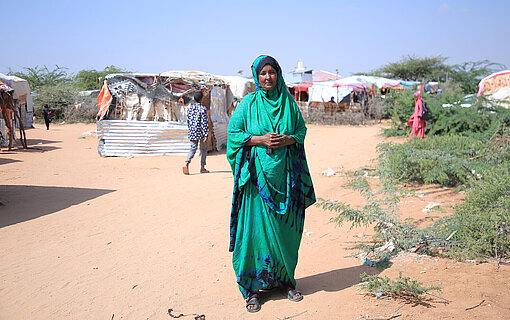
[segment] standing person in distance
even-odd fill
[[[187,114],[188,136],[191,146],[187,159],[183,168],[183,172],[185,175],[189,175],[189,165],[196,152],[196,151],[200,143],[201,165],[200,173],[210,173],[205,167],[206,165],[208,132],[209,134],[208,125],[207,109],[201,104],[203,97],[202,91],[196,91],[194,94],[195,103],[188,107]]]
[[[425,139],[425,133],[426,121],[423,116],[425,107],[420,92],[414,93],[415,107],[415,111],[410,117],[408,124],[411,128],[411,132],[408,141],[414,136],[420,137],[421,139]]]
[[[49,125],[52,119],[52,117],[51,112],[48,107],[48,104],[44,104],[43,115],[45,123],[47,130],[49,130]]]

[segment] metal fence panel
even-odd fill
[[[116,120],[102,120],[97,123],[97,129],[99,142],[98,151],[101,156],[149,156],[172,155],[186,155],[191,147],[187,135],[187,125],[177,122],[134,121]]]

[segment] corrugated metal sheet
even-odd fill
[[[227,133],[228,123],[216,122],[213,123],[214,129],[214,133],[216,140],[216,147],[217,151],[220,151],[221,149],[226,147],[227,141]]]
[[[186,155],[190,148],[190,143],[187,136],[187,125],[177,122],[171,122],[112,120],[102,120],[97,123],[97,133],[99,141],[98,151],[101,156],[149,156],[172,155]],[[213,127],[216,140],[216,147],[218,151],[227,144],[227,131],[228,123],[214,122]]]
[[[191,147],[187,135],[187,125],[177,122],[132,121],[118,120],[103,120],[96,123],[99,141],[98,151],[101,156],[148,156],[171,155],[186,155]]]

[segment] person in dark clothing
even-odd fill
[[[51,111],[49,109],[47,104],[44,105],[43,113],[45,124],[48,131],[49,129],[49,125],[52,119]]]

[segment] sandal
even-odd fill
[[[287,297],[290,301],[297,302],[301,301],[303,298],[303,294],[302,296],[301,292],[295,289],[288,290]],[[297,297],[295,296],[298,295]]]
[[[252,293],[246,300],[246,308],[248,312],[253,313],[260,311],[261,307],[259,295],[256,293]],[[256,306],[253,308],[249,308],[249,306],[253,306],[251,305]]]

